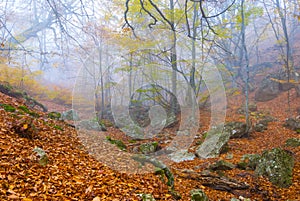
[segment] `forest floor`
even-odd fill
[[[45,113],[37,112],[41,117],[35,118],[6,111],[0,107],[0,200],[95,200],[141,200],[139,193],[150,193],[158,200],[174,200],[168,189],[167,185],[161,180],[160,176],[151,173],[143,174],[128,174],[117,172],[105,164],[98,161],[90,155],[82,144],[75,129],[69,126],[66,122],[49,119]],[[284,120],[290,116],[300,115],[295,112],[299,106],[300,98],[292,94],[291,103],[291,112],[287,112],[287,94],[284,93],[274,100],[257,104],[259,111],[270,114],[278,120],[270,123],[267,130],[263,132],[252,132],[250,138],[234,139],[229,140],[229,153],[221,154],[219,158],[209,159],[199,159],[171,164],[175,179],[175,190],[180,193],[184,201],[190,200],[190,190],[199,188],[203,190],[212,201],[222,200],[228,201],[232,198],[242,196],[257,200],[270,200],[275,201],[300,200],[300,147],[295,148],[285,147],[285,141],[289,138],[300,138],[299,134],[283,127]],[[224,174],[242,182],[246,182],[250,187],[245,190],[225,191],[215,190],[203,185],[200,181],[183,178],[175,170],[186,169],[201,172],[214,162],[221,159],[237,164],[244,154],[259,153],[275,147],[280,147],[291,151],[296,159],[293,171],[293,184],[288,188],[279,188],[271,184],[266,178],[255,176],[254,171],[236,169],[224,171]],[[243,95],[229,97],[226,121],[244,121],[244,115],[236,113],[237,109],[244,103]],[[201,126],[198,131],[199,137],[208,129],[210,114],[208,110],[201,110]],[[33,150],[36,146],[44,149],[49,159],[48,165],[42,166],[37,161],[37,157]],[[12,98],[0,93],[0,102],[17,107],[23,104],[22,101]],[[32,128],[33,140],[22,137],[18,133]],[[118,129],[110,127],[106,133],[114,137],[123,136]],[[48,104],[49,109],[56,109],[55,105]],[[232,159],[227,159],[228,154],[233,155]],[[175,132],[170,128],[169,132]],[[107,155],[106,157],[116,157]]]

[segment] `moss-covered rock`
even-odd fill
[[[246,169],[255,170],[256,167],[259,162],[259,161],[261,157],[259,154],[246,154],[242,156],[241,160],[237,165],[238,168],[242,169]]]
[[[209,166],[209,169],[214,171],[219,170],[230,170],[236,167],[235,166],[235,165],[229,162],[222,160],[220,160],[216,162]]]
[[[224,130],[222,126],[218,126],[217,128],[214,128],[209,131],[208,130],[207,136],[202,144],[197,147],[195,154],[200,158],[213,158],[218,157],[220,153],[224,150],[224,145],[225,147],[231,135],[225,128]]]
[[[291,138],[287,140],[286,139],[285,145],[288,146],[292,147],[296,147],[300,146],[300,139],[298,138]]]
[[[262,175],[268,177],[268,178],[273,184],[278,186],[281,187],[289,187],[292,183],[292,174],[294,163],[294,158],[286,151],[279,148],[275,148],[271,150],[264,151],[256,167],[255,172],[258,175]]]
[[[190,191],[191,196],[191,200],[194,201],[209,201],[209,200],[206,194],[200,189],[194,189]]]
[[[245,123],[241,122],[228,122],[230,123],[226,123],[225,128],[226,131],[230,133],[230,138],[240,138],[246,136],[248,131],[247,129],[247,125]]]
[[[142,194],[142,201],[155,201],[155,198],[151,195],[153,194]]]
[[[77,125],[78,128],[81,129],[91,130],[100,131],[107,131],[106,127],[104,125],[100,124],[95,120],[81,120]]]
[[[139,148],[140,152],[144,154],[148,154],[153,153],[157,150],[158,146],[158,142],[151,142],[149,143],[145,143],[140,145]]]
[[[264,132],[262,131],[267,130],[267,126],[263,124],[258,123],[256,124],[255,124],[253,129],[255,130],[253,131],[260,132]]]
[[[300,133],[300,120],[291,118],[290,118],[286,119],[286,120],[284,124],[284,126],[288,128],[297,132],[298,133]]]
[[[79,119],[78,113],[74,110],[72,108],[71,110],[65,111],[61,114],[61,119],[64,120],[69,120],[78,121]]]

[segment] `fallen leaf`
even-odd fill
[[[98,197],[93,198],[93,201],[100,201],[100,197],[96,196]]]

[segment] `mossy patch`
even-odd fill
[[[61,117],[61,113],[57,112],[51,112],[47,114],[48,118],[59,120]]]
[[[158,142],[152,142],[148,143],[145,143],[140,145],[139,148],[140,152],[142,152],[144,154],[148,154],[153,153],[157,150],[158,146]]]
[[[285,145],[288,146],[292,147],[296,147],[300,146],[300,139],[298,138],[291,138],[287,140],[286,139]]]
[[[28,114],[34,117],[39,117],[39,113],[38,115],[37,113],[30,110],[25,106],[21,105],[23,106],[19,106],[18,109],[26,113],[27,114]]]
[[[13,106],[5,104],[0,104],[1,107],[7,112],[15,112],[16,110],[17,109],[13,107]]]
[[[126,151],[127,147],[121,140],[115,140],[113,139],[109,136],[107,136],[106,139],[108,141],[112,144],[114,144],[119,148],[124,151]]]

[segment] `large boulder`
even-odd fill
[[[288,187],[293,184],[292,183],[292,174],[294,163],[294,159],[292,155],[286,151],[279,148],[275,148],[271,150],[264,151],[261,156],[256,167],[255,172],[258,175],[262,175],[268,177],[268,178],[273,184],[278,186],[281,187]]]
[[[284,126],[288,128],[297,132],[298,133],[300,133],[300,121],[297,119],[292,118],[288,118],[288,120],[287,118],[284,124]]]
[[[222,127],[224,126],[219,126],[215,128],[214,128],[207,132],[207,135],[204,142],[200,145],[197,148],[195,154],[200,158],[205,158],[203,159],[209,158],[213,158],[218,157],[220,153],[224,150],[224,147],[226,147],[228,141],[231,135],[232,134]]]
[[[168,157],[173,161],[175,162],[179,162],[193,160],[195,158],[195,154],[191,153],[186,150],[178,150],[170,154],[169,155]]]
[[[271,74],[264,78],[255,94],[255,101],[258,101],[263,102],[271,100],[275,98],[282,92],[287,91],[293,88],[295,88],[296,84],[287,82],[288,79],[286,73],[282,70],[276,73],[272,74]]]
[[[133,140],[146,139],[152,137],[150,136],[146,136],[142,128],[141,129],[138,125],[134,124],[129,124],[120,129],[125,133],[126,133],[126,135],[131,137]]]
[[[65,111],[61,114],[61,119],[64,120],[69,120],[78,121],[79,119],[78,113],[74,110],[72,108],[71,110]]]
[[[235,168],[235,165],[229,162],[223,160],[219,160],[209,166],[209,169],[214,171],[221,170],[230,170]]]
[[[77,125],[78,128],[83,129],[89,130],[100,131],[107,131],[106,127],[102,124],[100,124],[96,121],[92,120],[81,120]]]
[[[229,133],[230,133],[230,138],[240,138],[246,136],[248,131],[247,129],[247,125],[245,123],[241,122],[230,122],[225,124],[225,131]]]

